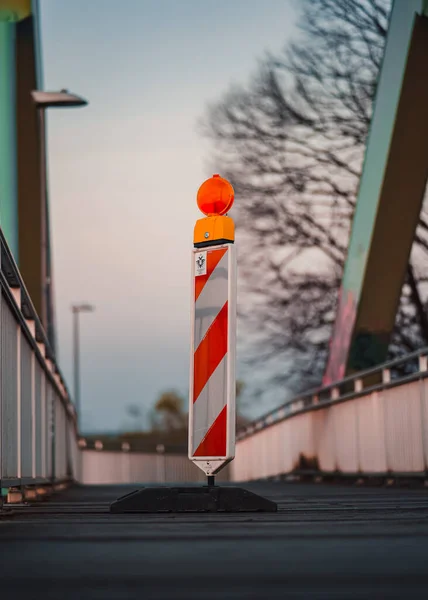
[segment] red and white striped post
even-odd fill
[[[213,476],[235,457],[235,435],[236,423],[235,396],[236,384],[235,367],[236,345],[236,300],[237,286],[236,249],[234,245],[234,225],[232,219],[225,214],[233,205],[234,193],[231,184],[215,174],[201,186],[198,192],[198,207],[208,216],[197,221],[194,234],[194,247],[192,255],[191,348],[189,410],[189,457],[208,477],[209,484],[213,484]]]
[[[197,198],[198,206],[206,216],[196,222],[194,234],[194,248],[192,255],[191,353],[189,411],[189,457],[208,477],[208,486],[183,487],[175,486],[149,487],[138,489],[121,497],[111,504],[110,511],[116,513],[195,512],[274,512],[278,509],[275,503],[243,488],[228,486],[214,486],[214,477],[235,455],[235,434],[236,422],[235,399],[236,386],[235,373],[236,319],[236,249],[234,243],[234,222],[226,214],[233,204],[234,194],[231,183],[215,175],[200,186]]]

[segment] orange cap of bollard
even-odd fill
[[[200,210],[207,216],[220,215],[226,214],[232,207],[234,200],[234,190],[231,184],[225,179],[216,174],[214,174],[211,178],[205,181],[200,187],[197,194],[197,204]]]

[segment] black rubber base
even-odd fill
[[[143,488],[121,497],[111,504],[110,513],[159,513],[171,512],[178,513],[201,512],[277,512],[277,505],[273,502],[244,489],[235,487],[163,487]]]

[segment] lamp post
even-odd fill
[[[73,305],[71,309],[73,314],[73,359],[74,381],[74,394],[78,426],[81,414],[80,385],[80,350],[79,327],[79,315],[83,312],[93,312],[96,308],[89,304],[76,304],[78,305]]]
[[[35,89],[32,93],[32,97],[37,109],[39,130],[40,150],[41,211],[41,278],[42,284],[41,317],[51,347],[54,354],[56,349],[53,297],[52,266],[50,238],[50,227],[47,185],[46,129],[45,124],[45,109],[50,108],[67,108],[87,106],[88,102],[82,98],[65,90],[58,92],[47,92]]]

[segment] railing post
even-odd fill
[[[17,325],[17,370],[17,439],[17,475],[18,479],[21,479],[22,472],[21,463],[21,416],[22,412],[21,391],[21,328],[19,322]]]
[[[358,378],[354,380],[354,392],[358,393],[362,391],[363,389],[363,380]]]
[[[36,357],[33,352],[31,355],[31,452],[32,474],[33,481],[36,477],[36,412],[35,377],[35,365]]]
[[[51,476],[52,486],[55,482],[56,478],[56,396],[55,390],[51,396],[52,400],[51,404],[50,417],[50,434],[51,456]]]
[[[44,480],[47,477],[46,462],[47,447],[46,442],[46,434],[45,436],[46,428],[47,415],[46,402],[46,375],[42,370],[41,379],[41,432],[41,475]]]
[[[420,413],[420,418],[422,442],[422,446],[424,466],[426,471],[428,467],[428,446],[426,422],[427,415],[426,414],[426,383],[424,378],[420,378],[419,381]],[[420,355],[418,360],[419,364],[419,372],[424,373],[428,371],[428,364],[427,355]]]
[[[387,384],[390,383],[391,379],[390,369],[383,369],[382,372],[382,382],[383,384]]]
[[[3,487],[2,481],[3,477],[3,454],[2,450],[3,440],[3,395],[1,392],[1,386],[0,388],[0,511],[3,503],[2,486]],[[2,358],[3,353],[2,332],[1,314],[2,312],[2,300],[1,288],[0,291],[0,387],[2,384],[1,380]],[[0,269],[1,267],[1,250],[0,252]]]
[[[165,454],[165,448],[163,444],[158,444],[156,447],[158,468],[157,477],[159,482],[165,483],[166,479],[166,475]]]
[[[131,469],[130,443],[124,441],[121,446],[122,454],[122,475],[123,483],[131,483],[132,481],[131,474],[132,476]]]

